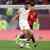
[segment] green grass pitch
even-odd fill
[[[16,48],[16,42],[14,41],[0,41],[0,50],[27,50],[29,49],[27,48]],[[28,50],[32,50],[50,50],[50,41],[47,41],[43,42],[39,42],[39,43],[36,48],[34,47],[31,49]],[[32,43],[31,45],[33,45]]]

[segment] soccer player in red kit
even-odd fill
[[[34,7],[35,4],[33,3],[27,2],[26,4],[27,12],[29,9],[28,16],[28,22],[30,26],[31,30],[32,29],[34,28],[32,27],[34,22],[38,22],[38,17],[37,16],[38,14]]]
[[[35,10],[31,10],[29,11],[28,20],[31,30],[32,29],[34,28],[32,27],[34,22],[37,22],[37,12]]]
[[[39,28],[39,23],[37,15],[39,14],[37,12],[34,8],[34,3],[27,2],[26,7],[27,5],[27,10],[29,10],[28,15],[28,22],[31,29],[31,30],[35,30],[34,34],[36,31],[36,30],[40,29]],[[36,41],[33,35],[33,33],[31,38],[34,43]],[[36,46],[36,45],[35,44],[35,46]]]

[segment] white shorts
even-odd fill
[[[27,21],[20,21],[19,24],[19,26],[21,30],[25,29],[26,30],[30,30],[30,27]]]

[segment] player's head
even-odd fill
[[[28,8],[32,9],[30,8],[34,7],[35,3],[33,2],[26,2],[26,9],[30,9]]]
[[[19,10],[17,9],[16,9],[16,13],[17,15]]]

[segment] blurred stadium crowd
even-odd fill
[[[12,5],[19,4],[25,4],[26,1],[35,2],[37,4],[50,4],[50,0],[0,0],[0,4],[7,4],[11,5],[12,3]]]
[[[13,22],[15,23],[11,22],[12,17],[15,16],[15,10],[7,8],[8,9],[4,8],[6,9],[3,8],[0,8],[0,27],[1,31],[3,29],[10,29],[11,28],[12,29],[14,25],[14,27],[15,29],[18,24],[16,25],[17,22]]]

